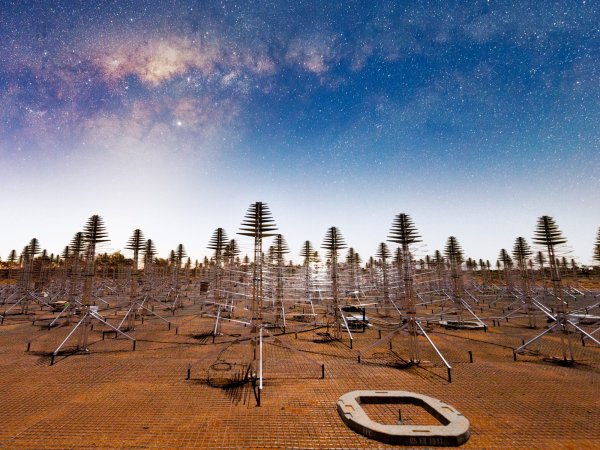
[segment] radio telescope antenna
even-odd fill
[[[523,352],[528,346],[537,341],[548,333],[558,331],[560,338],[560,343],[562,355],[562,363],[571,365],[575,362],[573,351],[572,333],[577,331],[582,334],[582,340],[586,338],[593,340],[596,344],[600,345],[600,341],[595,338],[573,322],[567,313],[566,308],[567,304],[562,297],[562,290],[561,279],[557,261],[556,252],[557,248],[563,245],[568,241],[563,236],[554,219],[549,216],[542,216],[538,220],[536,229],[534,233],[533,242],[546,250],[549,264],[555,302],[554,313],[555,323],[551,326],[513,351],[515,361],[518,354]]]
[[[340,340],[341,336],[341,320],[339,308],[339,296],[338,261],[339,251],[347,247],[341,233],[337,227],[333,226],[328,229],[322,245],[321,247],[327,250],[327,257],[331,260],[330,273],[332,288],[332,308],[334,335],[334,339]]]

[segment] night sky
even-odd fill
[[[0,256],[5,260],[11,248],[20,251],[34,235],[49,252],[60,252],[91,214],[103,215],[111,240],[106,251],[122,249],[134,228],[141,228],[164,256],[180,242],[194,259],[203,257],[213,229],[223,226],[233,238],[251,202],[266,201],[296,260],[301,243],[307,239],[320,246],[328,226],[338,226],[346,240],[366,260],[386,238],[395,214],[410,213],[424,240],[423,254],[442,248],[448,236],[455,235],[469,257],[496,260],[500,248],[512,249],[516,236],[531,238],[539,215],[554,215],[579,263],[590,263],[595,235],[600,222],[600,1],[517,2],[281,1],[4,1],[0,3],[0,173],[3,215],[0,224]],[[251,248],[247,237],[239,237],[243,249]]]

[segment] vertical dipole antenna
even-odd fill
[[[461,325],[463,321],[463,315],[462,315],[464,307],[462,303],[463,292],[462,265],[464,259],[462,249],[456,237],[450,236],[447,241],[445,249],[445,255],[450,266],[450,274],[452,281],[452,298],[457,308],[458,321]]]
[[[144,246],[144,291],[150,291],[152,287],[153,277],[153,270],[154,258],[157,252],[154,243],[152,239],[148,239]]]
[[[175,288],[177,293],[179,293],[180,286],[179,281],[179,277],[181,270],[183,261],[187,254],[183,245],[184,244],[179,244],[175,251]]]
[[[89,218],[84,227],[83,232],[83,241],[86,247],[84,282],[82,297],[83,312],[82,313],[85,318],[81,328],[78,347],[81,349],[86,350],[88,346],[88,340],[90,320],[90,314],[92,290],[95,272],[95,264],[96,248],[98,244],[109,241],[107,233],[102,218],[98,215],[94,215]]]
[[[12,272],[16,263],[18,259],[17,251],[14,249],[10,251],[10,252],[7,259],[8,271],[8,280],[12,280]],[[1,303],[4,304],[4,298]]]
[[[239,261],[239,256],[240,252],[239,245],[235,239],[231,239],[225,247],[223,253],[229,274],[228,277],[230,285],[232,284],[234,276],[234,271],[236,263],[236,257]]]
[[[304,259],[303,263],[305,271],[305,295],[307,300],[310,300],[311,294],[311,270],[310,265],[314,260],[314,254],[315,250],[311,242],[307,240],[303,244],[300,254]]]
[[[434,265],[437,279],[437,291],[441,291],[442,289],[444,278],[445,263],[442,254],[439,250],[435,250],[433,260]]]
[[[499,254],[498,259],[502,264],[504,275],[506,287],[506,294],[511,295],[513,291],[513,286],[511,273],[513,265],[513,261],[505,248],[501,249]]]
[[[600,226],[598,229],[596,240],[594,246],[593,259],[600,264]]]
[[[24,266],[22,274],[22,284],[23,294],[27,294],[25,300],[22,304],[22,313],[27,315],[30,300],[31,298],[28,294],[31,282],[34,277],[34,268],[36,256],[41,252],[39,242],[37,238],[32,238],[29,243],[24,249],[23,262],[24,260]]]
[[[67,323],[70,323],[74,315],[75,315],[78,302],[78,290],[81,274],[81,260],[85,252],[85,245],[83,232],[77,232],[72,239],[70,245],[70,252],[72,259],[72,263],[69,278],[68,298],[69,306],[69,310],[66,319]]]
[[[416,320],[416,311],[414,285],[414,271],[412,254],[411,253],[411,246],[421,241],[416,228],[413,223],[409,215],[402,213],[396,216],[390,230],[388,241],[396,243],[400,245],[401,254],[403,262],[403,274],[405,306],[408,318],[409,351],[411,363],[419,363],[419,352],[417,339],[418,335],[418,328]]]
[[[327,256],[330,260],[331,264],[330,269],[330,273],[332,285],[332,301],[333,317],[334,339],[341,339],[341,320],[339,308],[338,265],[338,261],[339,251],[347,247],[341,234],[337,227],[333,226],[328,229],[322,245],[321,247],[327,250]]]
[[[130,302],[128,312],[128,329],[133,331],[135,323],[135,312],[132,310],[137,298],[138,278],[139,254],[144,248],[144,237],[142,231],[139,229],[135,229],[132,235],[126,245],[125,248],[133,252],[133,264],[131,276],[130,293]]]
[[[348,286],[350,290],[355,290],[357,285],[356,280],[356,258],[357,254],[352,246],[350,247],[347,254],[346,258],[346,262],[349,270],[350,279],[349,286]]]
[[[567,329],[565,303],[562,297],[562,292],[561,279],[556,259],[555,247],[566,243],[567,241],[562,234],[552,217],[548,216],[543,216],[538,219],[537,227],[534,233],[533,242],[546,248],[552,283],[555,300],[555,311],[558,317],[558,322],[565,322],[563,326],[567,336],[566,343],[564,334],[560,333],[561,344],[564,361],[574,361],[570,336]]]
[[[215,263],[214,268],[214,297],[216,302],[219,303],[222,288],[221,284],[222,280],[222,276],[223,254],[227,245],[227,236],[225,230],[222,228],[217,228],[214,232],[212,237],[207,247],[208,248],[214,251],[214,259]]]
[[[521,278],[522,298],[528,319],[530,329],[535,327],[535,317],[533,313],[533,309],[530,288],[528,267],[527,264],[529,257],[533,254],[526,240],[522,237],[517,237],[513,249],[513,256],[517,263],[517,265]]]
[[[389,315],[390,302],[389,293],[389,289],[387,259],[391,257],[391,254],[387,245],[384,241],[378,245],[377,250],[375,256],[379,258],[381,262],[382,277],[383,287],[382,291],[383,299],[382,306],[384,315],[387,316]]]
[[[557,331],[559,335],[561,344],[563,363],[571,365],[574,363],[574,357],[572,337],[572,333],[580,333],[583,339],[590,339],[600,346],[600,341],[598,340],[572,320],[566,310],[567,304],[562,297],[563,293],[562,290],[560,274],[558,268],[558,260],[555,247],[563,245],[567,242],[552,217],[548,216],[543,216],[538,219],[537,227],[534,233],[533,242],[538,245],[546,247],[555,300],[555,319],[554,324],[518,348],[513,351],[515,361],[517,353],[522,353],[529,345],[541,338],[550,331]]]
[[[284,238],[281,234],[277,234],[272,247],[274,256],[276,260],[276,265],[277,269],[276,276],[276,325],[283,329],[285,333],[285,325],[284,292],[284,276],[285,264],[284,255],[290,252],[287,244]]]
[[[561,314],[565,312],[564,302],[562,301],[561,284],[561,279],[556,259],[555,247],[566,243],[567,241],[562,235],[553,218],[549,216],[543,216],[538,219],[537,227],[534,234],[533,241],[536,244],[545,247],[547,251],[548,261],[550,268],[551,278],[553,286],[553,291],[555,299],[556,313]]]
[[[277,228],[272,217],[267,204],[262,202],[254,202],[249,208],[237,234],[254,237],[254,257],[251,312],[251,333],[253,356],[252,370],[256,370],[256,360],[257,356],[256,347],[258,343],[257,339],[262,326],[263,286],[262,274],[263,270],[262,243],[263,238],[273,236],[274,232]]]

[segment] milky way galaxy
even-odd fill
[[[442,247],[448,235],[457,235],[468,257],[495,260],[500,248],[511,248],[516,236],[531,237],[538,216],[553,215],[572,247],[571,257],[590,264],[593,242],[600,219],[600,7],[599,1],[532,2],[260,1],[39,1],[1,1],[0,12],[0,169],[3,216],[0,227],[0,257],[36,238],[50,251],[59,252],[92,213],[104,216],[111,239],[109,250],[122,249],[133,228],[141,228],[164,255],[181,241],[195,259],[209,253],[205,246],[214,228],[223,227],[233,236],[250,202],[266,201],[295,255],[304,239],[320,244],[328,226],[339,226],[349,244],[366,257],[374,254],[378,243],[385,240],[394,215],[404,211],[412,216],[429,253]]]

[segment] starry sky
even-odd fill
[[[366,260],[386,238],[395,214],[410,213],[423,239],[422,255],[442,248],[448,236],[455,235],[469,257],[496,260],[500,247],[511,249],[517,235],[531,239],[538,216],[553,215],[570,244],[568,256],[590,264],[600,212],[600,1],[343,1],[83,1],[1,1],[0,6],[0,173],[3,217],[0,223],[0,255],[4,260],[12,248],[19,250],[35,235],[49,252],[60,252],[93,213],[104,217],[111,241],[106,251],[122,250],[133,229],[140,228],[164,256],[181,242],[193,258],[202,258],[213,229],[223,227],[233,238],[251,202],[267,202],[295,260],[304,239],[320,246],[328,226],[338,226],[346,240]],[[238,237],[243,249],[251,249],[250,238]]]

